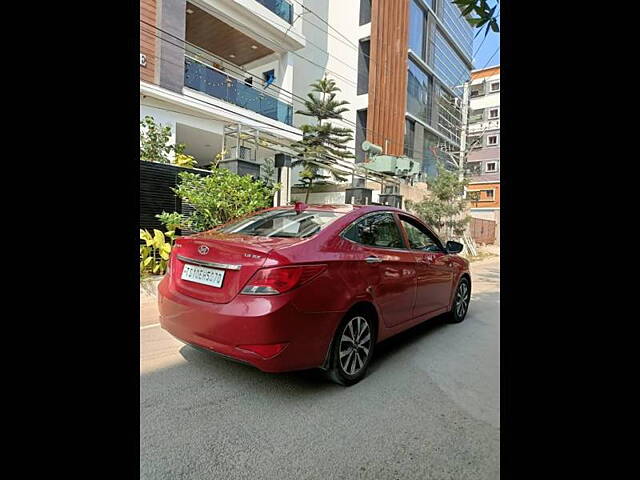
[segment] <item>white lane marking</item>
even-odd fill
[[[157,323],[153,324],[140,327],[140,330],[142,330],[155,327],[160,326],[160,323]]]

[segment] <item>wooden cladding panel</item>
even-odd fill
[[[157,83],[155,80],[155,73],[157,61],[156,56],[156,45],[158,32],[151,26],[146,24],[157,25],[156,0],[140,0],[140,53],[146,55],[146,67],[140,65],[140,80],[151,83]]]
[[[403,151],[407,88],[408,16],[408,0],[373,0],[372,9],[369,84],[367,135],[368,140],[384,148],[386,142],[386,153],[394,155],[402,155]]]
[[[264,57],[275,52],[253,39],[194,5],[187,2],[187,7],[194,12],[186,15],[186,40],[236,65],[243,65]]]

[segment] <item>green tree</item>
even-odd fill
[[[141,129],[140,136],[140,160],[157,162],[162,163],[171,163],[172,156],[183,154],[185,147],[183,144],[171,144],[171,127],[161,125],[156,123],[153,117],[147,115],[140,122]]]
[[[335,81],[326,77],[311,84],[312,92],[308,93],[305,103],[306,110],[299,110],[295,113],[307,116],[314,117],[316,121],[315,125],[305,124],[300,127],[303,133],[303,139],[291,145],[297,153],[297,159],[292,162],[292,166],[303,166],[299,179],[307,189],[304,203],[308,203],[309,197],[313,183],[330,177],[321,173],[321,169],[326,168],[337,181],[348,181],[341,174],[339,170],[333,168],[331,164],[336,162],[336,158],[355,158],[354,154],[347,150],[346,143],[353,140],[353,131],[348,128],[335,127],[329,120],[342,120],[342,114],[349,109],[343,106],[350,103],[344,100],[336,100],[337,92],[342,91],[336,86]]]
[[[489,7],[487,0],[454,0],[451,2],[460,7],[462,16],[468,16],[469,14],[468,20],[474,27],[479,29],[476,35],[480,33],[482,27],[486,25],[485,30],[485,37],[490,29],[495,32],[499,32],[498,17],[496,10],[500,0],[497,0],[495,5],[493,7]],[[472,14],[477,15],[472,17]]]
[[[443,162],[437,161],[438,174],[429,184],[430,195],[419,202],[406,201],[407,208],[412,211],[429,225],[436,229],[441,237],[446,241],[456,236],[461,236],[465,230],[470,218],[464,213],[467,207],[467,202],[464,196],[465,187],[469,184],[466,175],[461,176],[458,171],[445,168]]]

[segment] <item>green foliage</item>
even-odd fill
[[[497,16],[495,12],[499,2],[498,0],[493,7],[489,7],[487,0],[453,0],[453,3],[459,6],[461,10],[461,16],[465,16],[474,14],[478,17],[468,17],[468,21],[478,30],[478,35],[484,25],[486,25],[485,32],[485,37],[490,29],[495,32],[499,32],[499,27],[497,21]]]
[[[469,179],[460,176],[459,172],[446,169],[442,163],[438,161],[438,174],[429,185],[431,195],[419,202],[406,201],[407,208],[412,211],[420,218],[437,230],[439,234],[445,241],[453,237],[462,235],[470,218],[464,214],[467,206],[467,202],[464,197],[464,191]]]
[[[171,158],[175,156],[175,161],[176,165],[193,168],[198,162],[191,156],[184,154],[185,144],[171,144],[171,127],[156,124],[154,118],[147,115],[140,123],[141,128],[140,139],[140,160],[162,163],[171,163]]]
[[[274,186],[275,170],[275,161],[271,158],[267,158],[261,168],[261,179],[270,187]]]
[[[147,230],[140,229],[140,237],[145,243],[140,245],[140,271],[141,277],[147,274],[161,275],[166,272],[167,264],[172,247],[172,239],[174,235],[174,231],[168,231],[164,233],[159,230],[155,229],[153,235]],[[165,240],[169,237],[169,241]]]
[[[197,161],[193,156],[187,155],[183,153],[177,153],[175,159],[175,164],[182,167],[191,168],[195,167],[197,165]]]
[[[307,203],[313,182],[320,181],[330,177],[321,174],[321,169],[326,168],[337,181],[346,181],[347,179],[341,176],[340,171],[332,168],[330,164],[332,157],[345,158],[354,158],[354,154],[347,150],[346,143],[353,140],[353,131],[348,128],[335,127],[329,120],[333,119],[342,120],[342,114],[349,109],[343,106],[349,102],[336,100],[337,94],[340,90],[336,85],[334,80],[325,77],[311,84],[312,92],[308,94],[305,103],[306,110],[299,110],[295,113],[312,117],[316,119],[316,125],[305,124],[300,127],[303,134],[302,140],[292,144],[292,148],[297,152],[298,158],[292,162],[292,166],[302,166],[303,170],[300,174],[300,179],[303,185],[307,187],[305,202]],[[326,164],[326,167],[318,166],[315,162]],[[315,96],[313,92],[320,94]]]
[[[141,128],[140,139],[140,160],[157,162],[162,163],[170,163],[171,156],[176,150],[176,146],[169,143],[171,139],[171,127],[156,124],[152,116],[145,116],[140,123]]]
[[[226,169],[219,169],[213,168],[210,176],[202,176],[189,172],[180,172],[179,177],[179,185],[172,190],[195,210],[187,216],[182,223],[184,227],[197,232],[211,229],[230,220],[264,208],[271,207],[273,196],[279,188],[277,184],[270,186],[261,180],[254,180],[249,176],[240,176]],[[176,221],[178,216],[173,216]]]
[[[163,211],[162,213],[155,216],[165,227],[168,231],[174,231],[183,228],[185,223],[185,219],[183,215],[177,212],[170,213]]]

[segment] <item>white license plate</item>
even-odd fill
[[[221,270],[205,267],[188,264],[185,264],[183,269],[181,279],[220,288],[222,284],[225,272]]]

